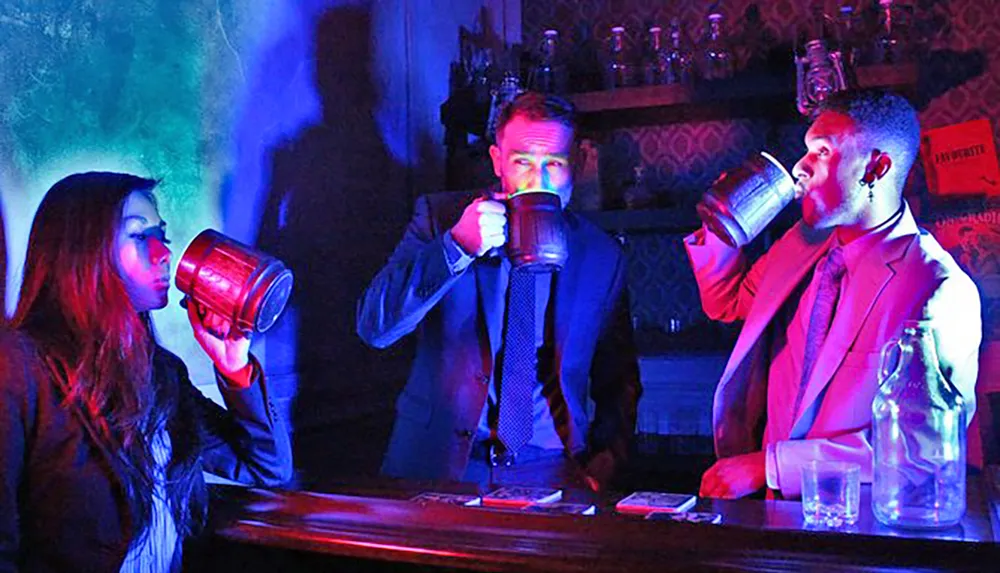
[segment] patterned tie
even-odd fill
[[[533,431],[533,418],[532,397],[534,386],[537,382],[537,354],[535,346],[535,275],[523,270],[511,269],[506,322],[504,334],[497,433],[507,452],[514,454],[531,439]]]
[[[843,257],[842,249],[838,246],[829,251],[823,265],[813,307],[811,313],[806,338],[805,349],[801,380],[796,399],[794,413],[798,414],[802,399],[817,358],[828,333],[839,297],[841,282],[846,269]]]

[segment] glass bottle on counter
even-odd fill
[[[625,39],[625,28],[622,26],[615,26],[611,28],[611,34],[609,41],[607,59],[605,67],[605,89],[612,89],[630,86],[630,77],[631,71],[627,59]]]
[[[931,321],[926,320],[904,322],[902,337],[886,345],[882,353],[879,387],[872,404],[873,424],[872,437],[873,461],[872,509],[876,518],[885,525],[921,529],[933,529],[949,527],[959,522],[966,508],[966,404],[961,394],[940,371]]]
[[[709,80],[730,78],[733,74],[734,70],[732,52],[730,48],[729,40],[724,31],[724,16],[720,13],[714,12],[708,15],[708,23],[702,47],[702,78]]]
[[[670,31],[670,47],[666,54],[667,61],[664,79],[664,83],[671,84],[687,84],[692,82],[692,57],[691,52],[688,48],[681,22],[676,17],[671,20]]]
[[[543,39],[539,48],[538,62],[532,71],[529,85],[535,91],[546,93],[561,93],[565,91],[565,67],[561,60],[559,50],[559,34],[557,30],[549,29],[543,32]]]

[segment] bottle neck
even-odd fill
[[[887,3],[882,5],[883,13],[883,31],[887,34],[891,34],[893,25],[893,14],[892,3]]]
[[[623,51],[623,38],[621,34],[615,34],[611,37],[611,51],[615,53],[619,53]]]
[[[922,366],[938,368],[938,360],[936,350],[936,345],[932,330],[922,329],[908,329],[904,335],[904,340],[908,341],[913,350],[913,354],[911,360],[918,362]]]

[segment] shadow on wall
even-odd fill
[[[5,309],[6,293],[7,267],[7,249],[5,237],[5,223],[3,205],[0,200],[0,324],[6,323],[6,313]]]
[[[932,51],[918,63],[918,82],[917,91],[918,97],[914,103],[917,108],[922,110],[934,99],[952,89],[963,85],[985,73],[986,69],[986,56],[982,51],[976,50],[962,52],[946,49]]]
[[[365,7],[336,7],[322,14],[316,22],[315,67],[316,90],[322,102],[322,119],[272,151],[271,185],[263,213],[258,246],[284,260],[297,275],[290,309],[276,329],[293,337],[298,391],[291,408],[296,464],[302,485],[346,475],[374,475],[379,468],[394,416],[393,403],[409,369],[409,352],[403,348],[379,353],[365,346],[355,333],[355,304],[368,282],[385,262],[403,230],[410,207],[406,170],[388,152],[372,115],[379,98],[372,79],[371,12]]]

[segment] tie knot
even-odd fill
[[[830,275],[834,280],[838,280],[844,275],[846,268],[842,248],[838,246],[830,250],[827,255],[824,269],[824,273]]]

